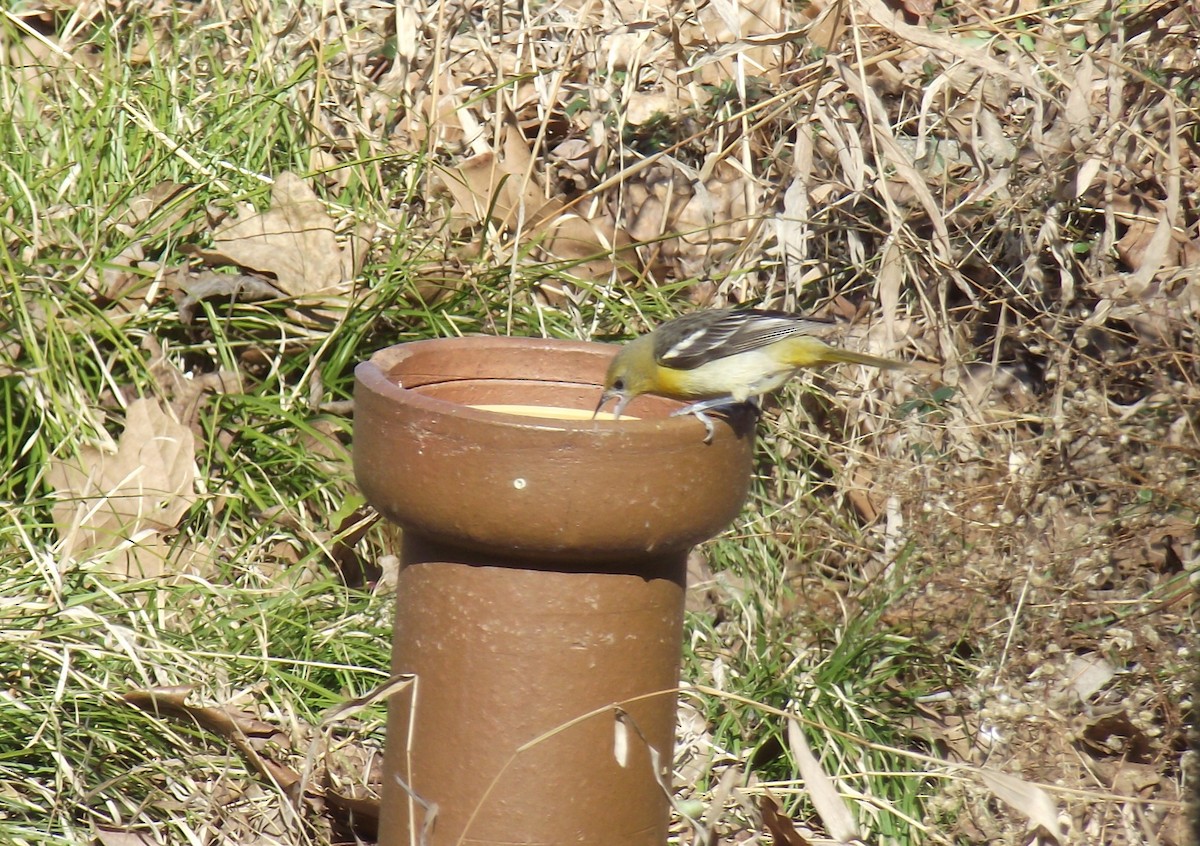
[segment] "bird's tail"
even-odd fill
[[[906,362],[872,355],[834,347],[830,347],[827,351],[825,357],[827,363],[853,363],[885,369],[896,369],[905,368],[911,366]]]

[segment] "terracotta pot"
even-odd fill
[[[380,831],[383,846],[415,845],[428,818],[421,802],[438,806],[430,846],[449,844],[665,844],[669,809],[644,744],[631,732],[627,761],[614,757],[614,704],[621,705],[668,768],[672,757],[687,551],[731,522],[744,502],[751,468],[753,421],[746,416],[718,423],[713,444],[704,445],[704,427],[692,418],[668,418],[676,402],[640,397],[627,410],[641,420],[565,420],[480,410],[474,405],[541,406],[592,411],[614,346],[550,340],[478,337],[417,342],[384,349],[356,369],[354,467],[367,501],[404,529],[393,650],[393,671],[416,674],[416,682],[390,701]]]

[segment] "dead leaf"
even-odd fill
[[[846,28],[846,13],[847,5],[839,0],[833,0],[829,2],[812,2],[798,10],[805,17],[811,20],[806,33],[810,42],[828,52],[832,51]]]
[[[366,229],[356,232],[347,248],[340,247],[336,236],[334,222],[319,199],[305,181],[292,173],[284,172],[276,180],[271,192],[271,207],[265,213],[246,208],[234,219],[218,226],[214,234],[214,249],[195,252],[211,263],[231,264],[273,275],[283,291],[294,297],[325,298],[349,293],[365,253],[362,242],[371,238],[373,230]]]
[[[1046,831],[1051,837],[1060,842],[1066,837],[1058,818],[1058,809],[1048,793],[1038,786],[1022,779],[996,770],[982,768],[978,771],[981,779],[994,794],[1013,808],[1023,814],[1032,822]]]
[[[147,280],[142,274],[132,271],[145,257],[142,241],[134,241],[106,264],[101,273],[101,283],[97,292],[104,301],[119,302],[127,295],[131,293]]]
[[[632,92],[625,100],[625,118],[628,124],[635,126],[645,125],[657,117],[674,118],[684,112],[689,104],[678,97],[663,91],[650,91],[648,92]]]
[[[763,827],[771,834],[777,844],[781,846],[811,846],[810,841],[803,837],[796,829],[794,821],[780,811],[774,799],[768,795],[763,795],[758,798],[758,809],[761,815]]]
[[[900,12],[892,8],[883,0],[862,0],[862,9],[871,20],[886,31],[903,40],[952,57],[972,69],[972,76],[977,77],[979,70],[988,75],[1007,80],[1015,85],[1040,94],[1045,94],[1045,89],[1024,66],[1011,67],[993,56],[966,37],[960,37],[940,32],[928,27],[912,25],[904,22]]]
[[[253,714],[229,708],[191,705],[186,701],[193,689],[194,685],[177,685],[144,690],[133,690],[123,696],[125,702],[146,712],[174,719],[193,722],[201,728],[230,742],[243,754],[255,772],[289,791],[301,782],[301,777],[295,770],[264,757],[255,747],[251,739],[278,739],[284,736],[276,726],[258,719]]]
[[[329,548],[329,560],[339,574],[344,584],[351,587],[358,587],[378,581],[382,574],[381,566],[359,554],[355,547],[379,518],[373,509],[360,507],[342,517],[333,536],[333,540]]]
[[[705,179],[690,181],[691,197],[683,202],[681,207],[671,203],[668,208],[667,231],[678,233],[675,245],[682,268],[691,275],[701,275],[704,269],[738,249],[755,224],[748,210],[744,174],[737,168],[726,162],[721,162],[712,168],[711,174]],[[669,255],[671,251],[664,245],[665,252]]]
[[[1077,702],[1086,702],[1115,676],[1117,670],[1107,661],[1097,653],[1081,655],[1071,655],[1067,656],[1064,678],[1056,687],[1055,693],[1073,692]]]
[[[884,497],[879,491],[874,478],[869,469],[857,464],[852,470],[846,488],[846,494],[850,503],[863,521],[867,523],[874,523],[879,517],[882,512]]]
[[[228,299],[232,302],[245,301],[251,302],[277,300],[284,297],[284,293],[264,277],[242,274],[217,273],[209,270],[193,273],[182,267],[172,278],[174,284],[183,295],[178,302],[180,321],[186,325],[193,321],[198,306],[202,301],[212,298]],[[184,252],[195,254],[202,251],[185,249]]]
[[[456,167],[440,170],[440,181],[454,201],[453,215],[463,224],[473,226],[493,223],[500,229],[518,232],[522,240],[534,243],[542,253],[551,258],[572,262],[572,272],[582,277],[603,278],[615,272],[621,278],[630,279],[636,270],[636,255],[630,248],[633,242],[626,231],[616,226],[608,216],[570,209],[560,200],[547,197],[532,176],[532,156],[526,140],[512,126],[505,129],[502,156],[490,151],[470,157]]]
[[[980,731],[977,718],[968,714],[943,714],[922,703],[916,703],[918,711],[902,719],[901,723],[915,736],[926,738],[939,756],[959,761],[977,760],[987,752],[984,732]]]
[[[901,5],[913,16],[923,21],[932,15],[936,7],[933,0],[901,0]]]
[[[1082,149],[1095,136],[1094,126],[1093,105],[1103,92],[1097,85],[1098,75],[1089,55],[1084,52],[1076,66],[1074,79],[1069,87],[1063,113],[1074,139]]]
[[[168,180],[159,183],[149,190],[130,199],[125,209],[112,220],[116,228],[125,234],[145,241],[170,233],[176,237],[185,237],[191,234],[191,227],[181,230],[175,227],[194,208],[197,195],[197,186],[183,185]]]
[[[876,93],[863,85],[857,74],[845,65],[837,62],[836,66],[843,82],[855,96],[871,104],[868,112],[874,119],[869,124],[878,146],[880,157],[895,169],[897,175],[912,191],[916,201],[925,211],[933,228],[933,243],[942,257],[948,260],[953,253],[947,224],[939,205],[924,177],[918,171],[912,159],[898,142],[890,126],[880,118],[888,112]],[[881,180],[880,187],[886,190],[888,183]]]
[[[63,556],[79,557],[86,555],[103,557],[111,574],[147,577],[161,575],[169,548],[164,536],[174,529],[196,499],[195,441],[191,431],[165,412],[156,400],[139,399],[128,406],[124,430],[113,453],[87,445],[76,459],[54,459],[46,476],[57,500],[51,509]]]
[[[720,84],[748,71],[771,84],[779,79],[786,45],[804,35],[806,30],[784,30],[784,5],[778,0],[741,0],[737,2],[722,1],[701,6],[696,14],[681,20],[677,32],[678,45],[687,52],[697,51],[709,54],[683,71],[695,74],[695,81],[705,84]]]
[[[147,353],[147,365],[161,396],[167,399],[175,419],[192,430],[194,436],[201,439],[203,432],[199,419],[204,397],[209,394],[235,394],[243,392],[241,373],[223,367],[207,372],[183,372],[167,354],[161,341],[153,335],[148,334],[143,337],[140,347]]]
[[[380,800],[376,798],[359,798],[343,794],[336,789],[326,788],[324,798],[328,806],[331,816],[359,837],[371,841],[377,840],[380,809]]]
[[[790,719],[787,724],[788,744],[793,758],[805,783],[806,789],[816,811],[829,834],[836,840],[845,842],[857,840],[859,836],[856,822],[849,807],[839,794],[835,785],[812,752],[801,728],[795,720]]]
[[[1095,718],[1080,735],[1082,743],[1092,755],[1098,758],[1116,758],[1138,764],[1148,763],[1151,759],[1151,742],[1149,737],[1131,721],[1124,711]]]
[[[132,831],[103,828],[98,828],[93,832],[98,846],[156,846],[159,842],[154,836],[147,832]]]
[[[133,272],[146,259],[146,245],[170,232],[176,238],[188,237],[194,226],[178,227],[179,223],[195,206],[196,188],[165,180],[148,191],[131,199],[124,208],[109,219],[109,223],[117,231],[133,240],[103,268],[96,292],[102,300],[118,304],[128,310],[121,302],[138,290],[148,286],[150,281],[146,272]]]
[[[1088,190],[1096,178],[1105,162],[1096,156],[1088,156],[1079,166],[1076,176],[1074,189],[1076,198],[1082,197]]]
[[[813,175],[813,148],[810,138],[804,133],[797,133],[797,137],[790,182],[784,193],[783,208],[774,221],[776,236],[784,257],[784,266],[788,290],[798,296],[804,287],[803,273],[810,255],[813,235],[810,223],[810,213],[813,206],[808,184]]]

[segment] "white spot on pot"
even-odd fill
[[[523,478],[517,478],[513,480],[513,487],[517,490],[524,490],[527,485],[527,481]]]

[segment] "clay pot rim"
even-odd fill
[[[640,437],[657,435],[668,436],[673,440],[692,437],[702,424],[691,416],[671,417],[670,411],[686,406],[684,402],[652,395],[642,395],[631,401],[633,417],[623,416],[620,420],[600,419],[582,419],[576,420],[513,414],[480,408],[429,395],[419,390],[420,386],[404,387],[388,376],[390,371],[415,354],[436,346],[444,350],[447,345],[543,348],[596,356],[610,346],[614,356],[618,345],[563,339],[498,336],[484,336],[426,339],[399,344],[382,349],[356,366],[355,374],[364,387],[396,402],[403,403],[432,415],[450,415],[458,419],[518,430],[535,430],[598,434],[617,433]],[[601,383],[589,379],[532,378],[515,376],[468,376],[436,380],[425,384],[445,384],[458,381],[503,381],[595,387],[598,402]]]
[[[599,395],[599,385],[616,347],[602,344],[525,338],[483,337],[412,342],[383,349],[356,368],[354,464],[359,487],[376,510],[412,533],[449,546],[479,552],[498,567],[528,561],[575,568],[579,562],[611,572],[691,546],[718,533],[736,516],[744,501],[753,456],[753,414],[732,412],[706,444],[702,424],[691,417],[667,418],[680,403],[656,397],[645,398],[634,413],[648,415],[638,420],[600,421],[529,417],[475,408],[468,404],[513,402],[592,409]]]

